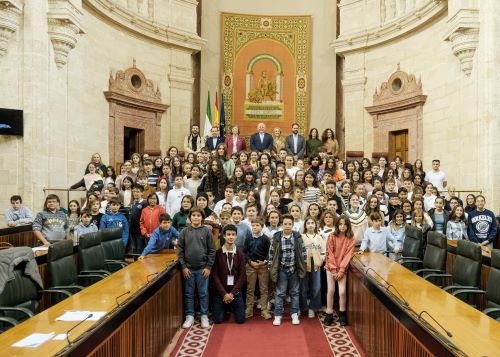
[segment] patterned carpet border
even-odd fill
[[[207,344],[213,327],[212,320],[209,328],[201,328],[200,318],[197,316],[193,325],[187,332],[175,356],[176,357],[202,357]]]
[[[334,356],[351,357],[362,357],[364,356],[357,348],[347,331],[344,327],[340,325],[337,314],[334,311],[334,320],[331,326],[325,326],[323,322],[325,315],[323,312],[318,315],[323,331],[332,351]]]
[[[324,333],[332,352],[334,356],[351,357],[364,357],[364,354],[360,352],[346,329],[338,322],[338,317],[334,312],[334,320],[331,326],[325,326],[323,323],[325,313],[320,313],[318,317]],[[186,333],[175,356],[176,357],[202,357],[209,340],[213,326],[212,321],[209,329],[205,329],[201,328],[199,316],[197,317],[194,324]]]

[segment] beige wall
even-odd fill
[[[227,12],[262,15],[311,15],[313,27],[312,36],[312,69],[311,74],[312,78],[310,114],[309,127],[317,127],[321,130],[327,127],[335,128],[335,54],[328,44],[335,39],[336,20],[336,8],[335,1],[321,0],[312,1],[286,0],[267,1],[263,0],[247,1],[218,0],[218,1],[202,1],[202,37],[207,40],[207,45],[202,51],[201,70],[200,123],[204,123],[207,94],[209,89],[213,101],[215,91],[218,86],[220,92],[220,82],[221,76],[220,72],[221,62],[220,54],[221,44],[220,40],[221,36],[220,13]],[[284,128],[288,132],[291,128]]]
[[[343,46],[341,50],[345,58],[344,75],[348,79],[344,88],[344,100],[346,131],[346,151],[364,151],[366,157],[370,157],[373,150],[373,119],[363,107],[373,105],[374,90],[388,79],[399,63],[402,70],[421,79],[424,94],[428,96],[423,109],[423,154],[424,168],[429,171],[432,159],[439,158],[443,169],[448,177],[448,183],[460,189],[480,189],[484,191],[489,206],[498,212],[500,208],[498,155],[500,139],[499,119],[500,102],[493,89],[498,81],[493,69],[500,64],[498,45],[500,21],[491,15],[493,6],[498,8],[498,1],[481,1],[479,42],[473,60],[473,68],[469,77],[462,71],[460,61],[453,53],[451,41],[445,41],[445,35],[449,30],[449,12],[445,11],[417,30],[408,32],[403,36],[382,44],[350,51]],[[346,38],[353,36],[357,32],[367,30],[360,21],[357,28],[352,28],[356,18],[363,16],[365,9],[359,1],[348,8],[343,19],[340,34]],[[368,1],[367,5],[373,6],[376,1]]]
[[[13,194],[21,194],[26,204],[36,211],[40,210],[44,201],[43,187],[67,187],[80,179],[92,153],[100,152],[106,164],[108,160],[108,123],[109,107],[103,93],[107,89],[110,73],[131,67],[135,58],[138,68],[158,87],[162,95],[162,102],[171,106],[162,118],[161,148],[164,153],[168,146],[182,144],[176,130],[188,130],[189,120],[192,114],[191,55],[195,50],[178,46],[171,46],[128,31],[97,13],[85,1],[82,8],[77,0],[73,3],[83,12],[80,21],[85,34],[79,35],[75,48],[69,52],[68,63],[61,68],[57,68],[54,58],[54,50],[48,34],[47,13],[49,8],[46,1],[26,1],[20,21],[20,28],[10,40],[7,54],[0,58],[0,67],[3,77],[0,87],[0,107],[23,109],[25,118],[24,138],[0,136],[0,214],[9,206],[8,198]],[[155,2],[157,14],[168,14],[171,6],[183,9],[185,26],[178,16],[172,16],[164,21],[189,36],[196,37],[196,3],[189,0],[177,0],[169,2]],[[186,46],[191,45],[190,38]]]

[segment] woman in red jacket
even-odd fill
[[[160,215],[164,214],[165,210],[162,206],[158,205],[158,198],[156,193],[150,193],[147,198],[148,205],[142,211],[140,219],[140,225],[141,235],[147,239],[145,240],[149,240],[154,230],[159,226],[160,222]]]
[[[225,142],[227,149],[228,160],[231,156],[233,154],[238,154],[242,151],[246,151],[246,141],[244,137],[240,135],[240,130],[238,125],[234,125],[231,130],[231,135],[226,136],[225,138]]]
[[[326,316],[323,323],[328,326],[333,322],[333,301],[335,289],[335,280],[339,285],[339,321],[342,326],[347,325],[346,312],[346,298],[347,270],[354,251],[355,241],[349,218],[343,214],[336,222],[334,232],[329,235],[327,242],[325,265],[327,272],[327,303]]]

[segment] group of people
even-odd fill
[[[136,154],[123,163],[117,177],[113,167],[104,165],[99,154],[93,154],[81,180],[71,187],[86,187],[86,202],[70,201],[67,210],[61,207],[57,196],[48,194],[43,210],[34,217],[23,204],[20,196],[11,197],[12,209],[5,213],[9,227],[32,222],[35,235],[45,245],[70,237],[77,243],[80,235],[109,227],[122,227],[122,241],[130,252],[141,254],[141,260],[166,248],[176,248],[185,281],[185,329],[193,324],[195,312],[195,295],[199,296],[202,327],[209,327],[208,312],[210,308],[214,323],[223,322],[229,309],[234,312],[236,322],[241,323],[254,315],[255,302],[263,318],[273,319],[273,325],[281,325],[285,302],[289,299],[292,324],[300,324],[300,314],[313,318],[326,303],[325,325],[333,322],[333,298],[336,284],[339,290],[339,321],[345,325],[347,268],[354,251],[381,252],[396,260],[402,250],[407,225],[416,227],[426,233],[431,230],[442,232],[449,239],[466,239],[491,248],[496,237],[498,216],[486,208],[484,196],[468,195],[464,203],[456,196],[437,160],[432,160],[432,169],[425,173],[421,160],[406,164],[398,157],[390,161],[384,156],[375,161],[367,159],[344,162],[337,157],[339,148],[332,129],[326,129],[320,139],[317,128],[310,129],[308,140],[299,134],[300,126],[294,122],[289,136],[283,137],[279,128],[274,129],[274,135],[267,134],[264,123],[258,123],[256,134],[250,137],[250,152],[237,126],[231,127],[231,134],[224,138],[219,137],[219,128],[213,127],[209,137],[202,138],[196,124],[184,141],[183,153],[174,146],[169,148],[165,159]],[[218,238],[212,235],[214,225],[221,228]]]

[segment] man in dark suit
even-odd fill
[[[285,148],[288,154],[293,156],[295,161],[299,159],[303,161],[306,146],[306,142],[304,136],[298,134],[299,130],[299,125],[295,122],[292,126],[292,135],[287,136],[285,140]]]
[[[224,137],[219,137],[219,127],[214,125],[211,129],[211,136],[206,137],[206,147],[211,151],[216,150],[217,145],[221,144],[219,143],[224,143]]]
[[[269,134],[265,132],[266,128],[265,123],[259,123],[257,127],[258,132],[252,135],[250,139],[250,147],[252,151],[257,151],[262,152],[265,150],[272,151],[273,147],[273,137]]]

